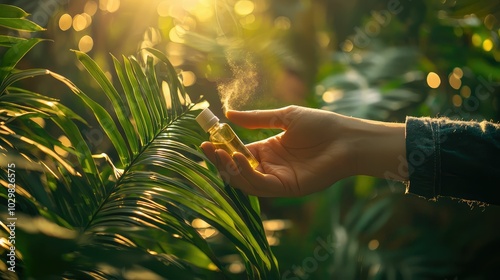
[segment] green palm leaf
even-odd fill
[[[35,214],[77,233],[75,241],[78,245],[60,254],[81,256],[68,261],[62,256],[65,261],[60,270],[54,271],[32,265],[29,257],[25,261],[28,276],[62,275],[102,278],[121,277],[102,269],[95,259],[112,266],[131,269],[132,258],[124,260],[119,265],[113,261],[97,257],[114,251],[131,252],[144,258],[143,269],[160,276],[175,275],[177,279],[192,279],[197,275],[206,279],[234,278],[216,253],[216,244],[202,237],[192,224],[195,219],[207,221],[225,241],[226,250],[239,255],[246,268],[248,279],[266,279],[278,277],[277,263],[266,240],[259,215],[253,209],[249,199],[238,191],[226,187],[219,176],[199,163],[208,162],[197,146],[207,138],[194,120],[196,115],[175,70],[164,56],[157,57],[162,63],[155,67],[150,57],[143,67],[134,57],[124,58],[123,64],[114,58],[116,71],[124,93],[123,97],[88,55],[77,52],[77,57],[106,93],[113,105],[115,112],[108,112],[64,77],[49,71],[44,71],[67,85],[93,112],[103,131],[109,138],[119,156],[123,170],[120,177],[110,179],[111,168],[97,168],[89,148],[74,121],[82,119],[55,100],[13,88],[9,85],[22,78],[43,73],[40,71],[27,71],[21,76],[4,79],[6,93],[0,96],[3,109],[9,108],[9,125],[2,126],[1,146],[14,147],[12,154],[20,152],[44,167],[42,179],[28,175],[19,181],[20,201]],[[73,144],[70,148],[64,146],[30,121],[34,117],[42,117],[53,121]],[[71,163],[52,151],[56,146],[69,152],[77,161]],[[167,77],[157,77],[156,67],[162,67]],[[24,247],[23,255],[40,253]],[[162,92],[161,82],[168,82],[168,92]],[[45,157],[33,157],[33,151],[46,153]],[[48,166],[45,162],[56,162],[57,168]],[[53,238],[38,232],[39,238]],[[24,102],[13,102],[14,95]],[[115,123],[112,114],[117,117],[119,125]],[[6,182],[6,174],[2,174],[1,179]],[[30,245],[30,238],[26,237],[25,243]],[[8,194],[3,188],[2,198]],[[161,54],[155,50],[150,50],[156,55]],[[27,226],[25,221],[20,226]]]
[[[113,107],[109,112],[65,77],[44,69],[15,70],[17,62],[41,40],[20,38],[1,35],[0,44],[9,48],[2,57],[0,73],[0,145],[2,165],[16,162],[16,213],[18,217],[18,276],[22,278],[46,278],[51,277],[108,279],[113,278],[130,278],[131,274],[139,278],[208,279],[233,279],[237,276],[229,272],[223,256],[230,254],[237,255],[246,268],[246,279],[264,279],[279,278],[277,264],[267,242],[258,211],[258,202],[225,185],[198,147],[207,137],[196,123],[195,117],[199,112],[194,109],[176,71],[165,55],[154,49],[144,50],[152,54],[143,64],[134,57],[123,57],[122,63],[113,57],[116,73],[123,95],[89,56],[81,52],[75,52],[77,57],[107,96]],[[94,156],[80,128],[86,121],[55,99],[14,87],[17,82],[31,77],[49,75],[65,84],[92,112],[102,131],[109,139],[119,160],[118,165],[106,155]],[[0,5],[0,24],[9,28],[35,32],[40,29],[25,18],[28,14],[13,6]],[[8,175],[3,169],[0,173],[0,201],[8,202]],[[207,222],[214,232],[220,233],[210,238],[204,236],[194,223],[201,220]],[[52,135],[35,119],[42,119],[58,127],[60,135]],[[97,158],[106,158],[111,165],[96,164]],[[54,266],[39,265],[41,255]],[[4,225],[0,237],[7,238],[9,231]],[[56,138],[62,134],[70,142],[64,144]],[[8,213],[6,203],[1,203],[0,213]],[[9,243],[1,242],[1,246],[9,251]]]

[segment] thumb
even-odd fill
[[[236,111],[230,109],[226,113],[226,117],[231,121],[236,124],[240,126],[252,129],[263,128],[278,128],[286,130],[293,119],[296,111],[298,107],[294,106],[290,106],[282,108],[269,110]]]

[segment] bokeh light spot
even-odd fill
[[[461,89],[460,93],[463,98],[469,98],[471,95],[471,90],[469,86],[463,86]]]
[[[98,7],[98,5],[95,1],[89,0],[91,1],[87,1],[84,7],[84,12],[89,15],[92,16],[94,16],[97,11]]]
[[[343,93],[341,90],[335,89],[330,89],[323,93],[322,98],[324,102],[329,103],[335,102],[343,97]]]
[[[101,9],[103,11],[107,11],[111,13],[116,12],[120,7],[120,0],[100,0],[99,3],[99,9]]]
[[[460,107],[462,104],[462,97],[459,95],[457,94],[452,97],[452,102],[455,107]]]
[[[331,41],[330,35],[328,33],[324,32],[319,32],[316,37],[318,44],[323,48],[327,48]]]
[[[188,13],[179,5],[170,5],[169,12],[169,16],[173,17],[171,18],[182,20],[185,16]]]
[[[484,50],[484,51],[488,52],[492,50],[493,48],[493,43],[491,39],[487,39],[483,42],[482,46]]]
[[[353,50],[354,46],[351,40],[345,40],[344,43],[341,48],[342,48],[342,51],[347,52],[351,52]]]
[[[440,86],[441,82],[441,80],[439,76],[434,72],[430,72],[427,76],[427,84],[432,88],[438,88]]]
[[[459,79],[461,79],[463,76],[463,70],[461,68],[457,67],[456,66],[453,70],[453,75],[454,75]]]
[[[235,4],[234,9],[236,13],[242,16],[245,16],[250,14],[254,11],[255,7],[255,6],[254,2],[247,0],[240,0]]]
[[[72,26],[73,21],[72,17],[68,14],[64,14],[60,17],[59,22],[59,28],[63,31],[65,31],[71,28]]]
[[[290,20],[288,17],[280,16],[275,19],[274,22],[275,27],[282,30],[286,30],[290,29],[291,25],[291,21]]]
[[[183,0],[178,2],[181,3],[182,1],[182,8],[185,10],[190,12],[195,10],[197,8],[198,4],[198,0]]]
[[[172,42],[179,43],[184,43],[185,40],[181,37],[185,34],[185,30],[181,28],[183,27],[177,26],[176,26],[172,28],[169,33],[169,37]]]
[[[169,14],[170,6],[168,1],[163,1],[159,3],[157,7],[157,11],[158,15],[162,17],[166,17],[170,15]]]
[[[85,29],[88,26],[86,17],[80,14],[77,14],[73,19],[73,29],[76,31],[81,31]]]
[[[278,219],[274,219],[272,220],[267,220],[263,221],[263,226],[266,231],[273,231],[273,232],[277,231],[281,231],[287,229],[288,229],[292,226],[292,222],[290,220]]]
[[[489,14],[485,17],[484,22],[484,24],[487,29],[492,30],[497,20],[496,19],[494,15],[490,14]]]
[[[254,23],[255,23],[256,18],[255,15],[251,14],[247,16],[240,19],[240,23],[244,26],[246,27],[244,28],[248,28],[248,26]]]
[[[85,35],[80,40],[78,46],[79,50],[85,53],[86,53],[92,50],[94,42],[93,41],[92,37]]]
[[[379,246],[379,241],[375,239],[371,240],[368,244],[369,251],[370,250],[376,250]]]
[[[472,41],[473,45],[477,47],[481,46],[482,42],[482,40],[479,34],[474,34],[472,37]]]
[[[449,75],[449,83],[451,87],[457,90],[460,89],[461,85],[461,80],[453,73]]]
[[[110,13],[113,13],[117,11],[120,7],[120,0],[108,0],[107,9]]]
[[[214,13],[212,8],[204,6],[200,6],[192,12],[195,17],[201,22],[205,22],[213,18]]]
[[[243,272],[244,270],[245,272],[245,267],[241,262],[237,261],[238,262],[234,262],[229,265],[228,269],[231,273],[238,274]]]
[[[192,86],[196,81],[196,75],[191,71],[182,71],[182,77],[183,85],[186,87]]]

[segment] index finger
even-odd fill
[[[226,117],[234,123],[241,126],[252,129],[263,128],[278,128],[286,130],[289,125],[293,119],[296,108],[295,106],[290,106],[271,110],[263,110],[241,111],[234,111],[230,110],[226,112]]]

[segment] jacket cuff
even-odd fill
[[[440,172],[441,168],[440,151],[440,131],[439,120],[428,118],[424,118],[406,117],[406,156],[408,164],[409,182],[407,185],[406,193],[410,193],[422,196],[428,199],[436,199],[440,193]]]

